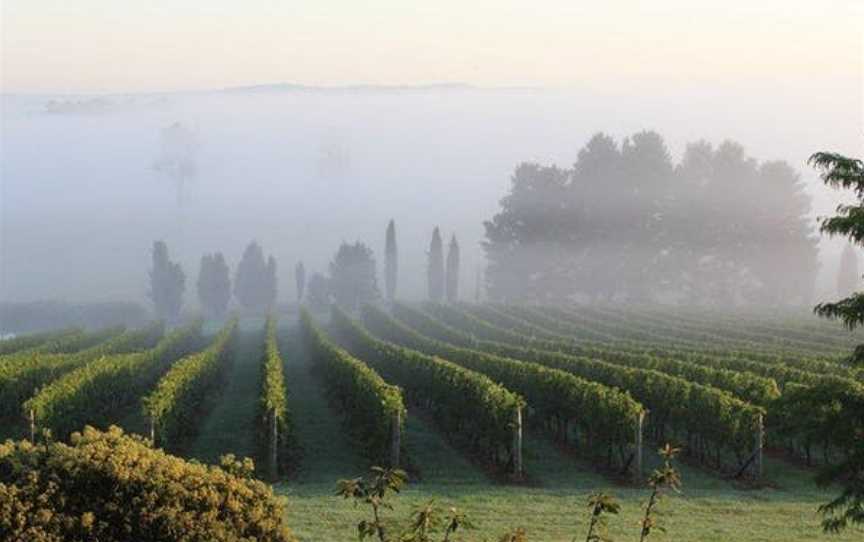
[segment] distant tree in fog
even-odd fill
[[[225,316],[231,296],[231,290],[230,271],[221,252],[213,254],[206,254],[202,256],[197,284],[198,298],[206,317],[216,319],[221,319]]]
[[[308,284],[307,303],[312,310],[322,311],[330,307],[331,299],[331,292],[329,279],[320,273],[314,273],[311,277]]]
[[[458,301],[459,271],[460,273],[460,251],[458,243],[454,234],[451,238],[446,259],[446,295],[447,301],[452,303]]]
[[[444,264],[443,245],[440,233],[439,228],[435,227],[433,231],[428,257],[427,279],[428,283],[428,291],[429,299],[434,302],[439,302],[443,301],[445,292],[445,271]]]
[[[265,312],[275,303],[277,286],[276,279],[276,260],[271,256],[265,260],[263,250],[254,240],[247,247],[237,268],[234,284],[234,294],[241,306],[249,310],[260,312]]]
[[[555,166],[547,167],[532,163],[522,163],[517,166],[511,178],[511,192],[501,200],[501,211],[484,224],[487,235],[483,245],[489,264],[486,270],[487,294],[495,300],[542,299],[546,296],[559,297],[558,292],[563,293],[564,285],[560,284],[563,262],[559,257],[567,247],[574,246],[577,233],[575,220],[577,216],[567,203],[571,196],[568,189],[569,173]]]
[[[391,219],[387,226],[386,235],[385,262],[385,279],[386,299],[391,302],[395,299],[395,294],[397,286],[398,274],[398,253],[394,220]]]
[[[268,308],[275,305],[278,297],[277,263],[274,257],[272,255],[267,258],[267,265],[264,283],[264,288],[266,289],[267,297],[269,300]]]
[[[296,264],[295,269],[295,278],[297,298],[297,302],[300,303],[302,302],[306,285],[306,274],[305,267],[302,261],[301,261]]]
[[[197,172],[196,157],[198,144],[196,134],[180,122],[176,122],[161,130],[161,144],[160,153],[153,166],[154,170],[167,176],[174,182],[175,186],[178,205],[182,207],[184,191],[187,181],[195,177]]]
[[[329,267],[330,271],[330,289],[336,303],[347,310],[357,310],[363,303],[372,302],[379,298],[376,275],[376,266],[373,251],[361,242],[350,244],[343,242],[340,246]]]
[[[148,296],[153,303],[156,317],[169,323],[173,323],[178,320],[185,288],[185,276],[179,263],[171,262],[167,246],[163,241],[157,241],[153,243],[152,258],[152,268],[149,273],[150,285]]]
[[[666,299],[704,304],[747,302],[756,303],[809,303],[818,267],[817,243],[809,216],[810,202],[797,172],[785,162],[759,162],[747,156],[741,144],[725,142],[715,148],[706,142],[690,143],[676,166],[661,136],[648,130],[624,139],[621,145],[602,133],[593,136],[579,153],[571,170],[531,163],[518,164],[511,179],[511,192],[501,200],[501,211],[485,222],[486,238],[483,247],[487,257],[486,290],[491,299],[549,301],[578,296],[595,300],[625,299],[638,302]]]
[[[859,282],[858,260],[855,250],[851,244],[846,244],[841,257],[837,280],[837,288],[838,296],[842,298],[851,295],[857,291]]]

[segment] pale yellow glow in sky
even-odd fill
[[[864,50],[864,0],[750,0],[554,1],[458,0],[416,1],[256,0],[2,0],[2,92],[124,92],[197,89],[280,82],[329,85],[348,84],[406,84],[455,81],[487,86],[516,85],[581,87],[601,91],[619,91],[631,85],[659,89],[668,86],[702,88],[734,85],[746,89],[787,84],[803,93],[823,91],[833,85],[861,85]]]

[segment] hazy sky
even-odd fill
[[[598,130],[619,138],[648,128],[663,133],[676,161],[687,142],[704,138],[716,144],[731,137],[760,160],[785,159],[801,172],[814,203],[814,217],[831,213],[842,196],[825,188],[805,160],[817,149],[861,156],[864,131],[864,0],[604,0],[462,1],[349,0],[2,0],[0,135],[0,291],[16,298],[141,298],[151,240],[165,237],[191,274],[202,252],[223,249],[235,263],[244,244],[255,237],[276,254],[287,284],[294,260],[305,259],[309,269],[323,271],[340,240],[364,239],[381,253],[385,222],[395,217],[405,246],[405,290],[422,291],[428,234],[434,224],[460,235],[467,292],[481,263],[482,221],[494,214],[514,166],[525,159],[571,166],[581,146]],[[466,83],[483,87],[530,86],[544,89],[346,93],[207,93],[108,97],[105,111],[50,114],[46,104],[70,94],[114,94],[216,89],[281,82],[312,85]],[[199,183],[189,188],[186,222],[178,221],[171,188],[151,170],[161,130],[179,120],[200,133]],[[329,185],[316,175],[321,153],[336,143],[350,150],[351,166],[339,185]],[[822,243],[823,291],[830,291],[841,243]],[[106,262],[93,274],[92,261]]]
[[[864,45],[864,3],[860,0],[651,0],[609,0],[590,2],[571,0],[438,0],[434,2],[331,0],[296,2],[277,0],[3,0],[3,90],[7,93],[125,92],[208,88],[285,81],[311,84],[464,82],[482,85],[573,86],[607,92],[636,84],[641,88],[735,86],[748,91],[787,89],[806,95],[860,83]]]

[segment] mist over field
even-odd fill
[[[603,132],[619,140],[645,129],[659,132],[677,164],[686,144],[704,139],[716,146],[729,138],[741,144],[748,155],[761,161],[784,160],[799,172],[813,201],[811,217],[831,213],[840,196],[824,187],[805,159],[821,148],[854,148],[858,135],[853,124],[841,124],[848,109],[860,109],[852,91],[812,108],[793,95],[722,88],[696,94],[684,87],[646,92],[623,88],[611,93],[573,87],[473,87],[468,85],[323,87],[268,85],[221,90],[151,94],[77,95],[8,94],[3,97],[2,148],[2,301],[61,299],[76,302],[119,300],[144,301],[152,241],[164,239],[192,282],[202,253],[222,250],[233,269],[248,241],[256,240],[279,261],[280,301],[293,301],[293,267],[301,259],[310,272],[325,272],[340,241],[364,241],[374,250],[380,274],[384,258],[384,227],[392,217],[398,226],[400,255],[400,296],[408,300],[426,297],[426,253],[432,228],[439,225],[445,240],[455,233],[462,248],[461,297],[474,300],[478,274],[485,270],[483,221],[491,218],[509,189],[515,165],[525,161],[570,168],[593,133]],[[158,168],[165,146],[164,130],[178,122],[192,134],[188,155],[194,169],[179,196],[175,179]],[[833,295],[840,242],[819,240],[820,270],[815,291],[817,298]],[[186,302],[194,306],[194,293],[187,291]]]
[[[0,542],[157,540],[167,542],[489,541],[864,542],[864,0],[657,0],[285,1],[267,0],[0,0]]]

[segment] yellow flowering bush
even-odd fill
[[[143,438],[125,434],[115,426],[104,432],[86,426],[83,432],[73,434],[70,445],[58,442],[33,444],[28,441],[8,441],[0,446],[0,540],[11,542],[127,541],[194,542],[240,541],[289,542],[297,541],[284,523],[284,505],[268,485],[249,476],[252,466],[249,462],[239,463],[230,458],[224,463],[229,469],[190,462],[151,448]]]

